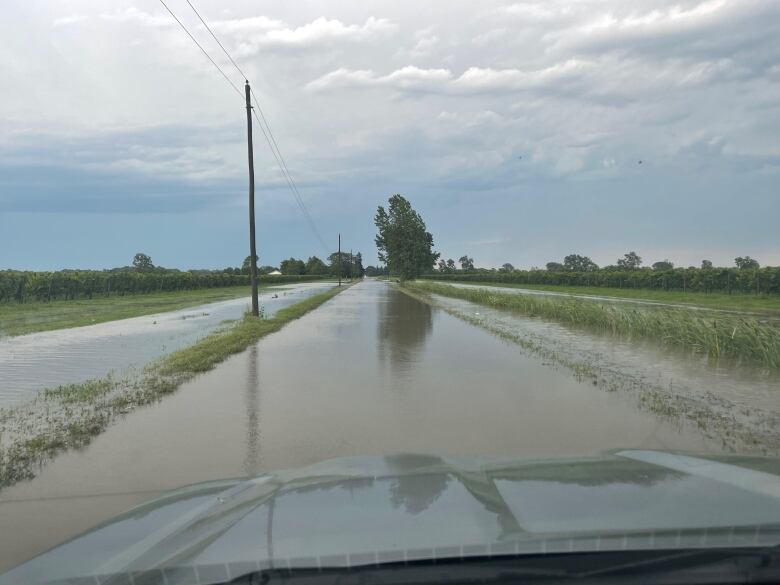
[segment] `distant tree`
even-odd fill
[[[577,254],[570,254],[564,258],[563,266],[565,270],[569,271],[584,272],[594,271],[598,270],[598,266],[587,256],[581,256]]]
[[[621,268],[627,270],[636,270],[641,266],[642,262],[642,258],[633,251],[630,252],[625,254],[623,258],[617,260],[617,265]]]
[[[748,256],[743,257],[739,257],[735,258],[735,263],[738,269],[758,269],[760,266],[758,262],[754,259]]]
[[[515,270],[515,267],[510,263],[504,263],[499,270],[499,272],[511,272]]]
[[[242,264],[241,271],[241,273],[245,274],[249,274],[250,272],[251,261],[251,257],[247,255]],[[259,268],[258,271],[259,273]]]
[[[427,230],[423,219],[412,207],[409,201],[399,194],[389,197],[388,210],[379,205],[374,219],[378,232],[375,241],[378,251],[379,259],[387,264],[392,274],[396,274],[403,280],[410,279],[431,270],[439,256],[433,249],[433,237]]]
[[[352,268],[351,273],[357,278],[362,278],[365,273],[365,269],[362,263],[362,255],[359,251],[351,257],[350,262]]]
[[[277,267],[268,265],[264,265],[266,266],[262,266],[258,267],[258,274],[264,275],[274,271],[277,270]],[[249,272],[248,261],[247,263],[246,272],[244,272],[246,274],[250,273]],[[250,257],[247,257],[247,261],[248,259]]]
[[[443,259],[439,259],[437,263],[437,267],[438,271],[442,273],[446,273],[447,271],[447,265],[445,260]]]
[[[383,267],[377,267],[370,265],[366,267],[365,272],[366,276],[373,277],[378,276],[382,276],[387,274],[387,270]]]
[[[305,267],[305,274],[310,275],[323,275],[328,274],[328,266],[320,259],[316,256],[311,256],[307,261]]]
[[[704,269],[709,269],[713,268],[713,263],[709,260],[704,259],[706,260],[702,260],[701,264],[701,268]]]
[[[548,271],[555,272],[559,272],[565,270],[565,268],[563,264],[556,262],[549,262],[546,264],[546,268]]]
[[[448,273],[449,272],[454,272],[456,269],[456,264],[454,260],[452,259],[448,259],[446,264],[447,264]]]
[[[138,252],[140,253],[136,253],[133,259],[132,264],[134,268],[137,272],[144,272],[149,271],[154,269],[151,257],[143,253]]]
[[[305,263],[301,260],[291,257],[291,258],[284,260],[280,263],[280,270],[283,274],[288,275],[300,275],[305,274],[306,268]]]
[[[474,269],[474,262],[473,258],[468,257],[468,255],[464,255],[459,258],[459,262],[463,271],[470,271]]]
[[[674,264],[666,258],[665,260],[656,262],[652,264],[652,269],[656,271],[660,271],[671,270],[674,268]]]
[[[334,252],[328,256],[329,268],[329,274],[335,277],[339,275],[339,252]],[[340,273],[341,277],[350,277],[351,272],[350,269],[350,265],[349,252],[342,251],[340,255],[341,257],[341,266]]]

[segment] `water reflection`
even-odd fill
[[[252,345],[248,350],[247,355],[246,400],[246,413],[247,417],[246,428],[246,444],[245,459],[243,465],[244,471],[249,475],[256,475],[259,471],[259,440],[260,436],[258,409],[259,396],[258,375],[258,350],[256,345]]]
[[[446,489],[451,479],[450,475],[440,472],[416,475],[400,475],[394,479],[390,489],[390,501],[395,508],[404,508],[407,513],[416,515],[424,511],[439,498]],[[385,456],[385,461],[390,469],[400,471],[411,466],[443,465],[444,461],[440,457],[421,455]]]
[[[404,373],[409,371],[409,366],[420,360],[421,350],[432,331],[433,325],[432,309],[430,305],[419,301],[388,286],[386,290],[385,302],[379,303],[377,334],[377,348],[380,362],[389,362],[394,373]]]

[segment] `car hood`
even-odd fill
[[[433,558],[599,550],[774,545],[780,543],[780,460],[760,458],[704,458],[666,452],[629,450],[593,458],[522,461],[408,455],[333,459],[305,468],[275,472],[255,477],[209,482],[179,489],[103,524],[1,575],[0,583],[52,583],[100,577],[99,582],[110,582],[110,576],[149,574],[167,582],[217,583],[257,569],[362,565]]]

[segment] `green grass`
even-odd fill
[[[745,311],[775,315],[780,315],[780,295],[756,295],[740,293],[729,294],[723,293],[715,293],[668,291],[643,289],[596,287],[553,285],[515,284],[483,282],[464,282],[462,284],[556,292],[570,294],[620,298],[686,305],[725,310]]]
[[[426,281],[418,281],[406,285],[414,290],[456,298],[500,309],[509,310],[533,317],[541,317],[572,325],[598,330],[609,334],[656,340],[665,345],[673,346],[696,353],[704,353],[716,359],[723,357],[780,370],[780,328],[761,324],[754,318],[725,313],[715,314],[679,308],[644,308],[635,305],[606,303],[569,297],[521,295],[476,288],[462,288]]]
[[[212,369],[217,364],[231,355],[242,351],[261,338],[280,329],[287,323],[300,317],[319,306],[343,290],[343,285],[340,289],[336,287],[325,292],[308,298],[278,311],[271,318],[257,318],[249,315],[229,329],[209,336],[191,346],[166,356],[159,365],[159,373],[166,376],[198,373]]]
[[[26,415],[18,411],[0,410],[0,488],[32,477],[46,459],[68,449],[83,447],[109,426],[112,420],[138,407],[154,403],[200,373],[210,370],[232,355],[242,351],[262,338],[281,329],[290,322],[315,309],[348,287],[333,288],[280,310],[269,318],[246,316],[228,328],[208,336],[191,346],[168,355],[146,368],[139,380],[118,380],[110,376],[77,384],[70,384],[40,392],[38,410],[28,410]],[[34,432],[8,444],[7,431],[9,427],[23,428],[40,424]],[[38,422],[24,421],[25,416]]]
[[[112,390],[114,386],[114,382],[111,376],[107,376],[106,378],[91,380],[81,383],[63,385],[53,389],[47,389],[43,391],[43,396],[44,400],[57,400],[62,404],[71,404],[88,403],[106,394]]]
[[[122,319],[181,309],[193,306],[238,298],[250,295],[250,286],[229,287],[133,295],[62,301],[23,303],[0,303],[0,335],[18,335],[35,332],[82,326]],[[273,288],[269,285],[261,288]]]

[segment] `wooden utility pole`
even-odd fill
[[[257,260],[256,245],[255,222],[255,203],[254,196],[255,192],[254,177],[253,150],[252,123],[252,112],[250,98],[250,87],[247,80],[245,86],[246,110],[247,108],[248,148],[249,182],[249,220],[250,242],[250,270],[252,305],[252,316],[259,316],[258,288],[257,281]]]
[[[338,286],[340,287],[342,283],[342,271],[341,248],[341,241],[340,234],[339,232],[338,239],[338,272],[339,276],[338,281]]]

